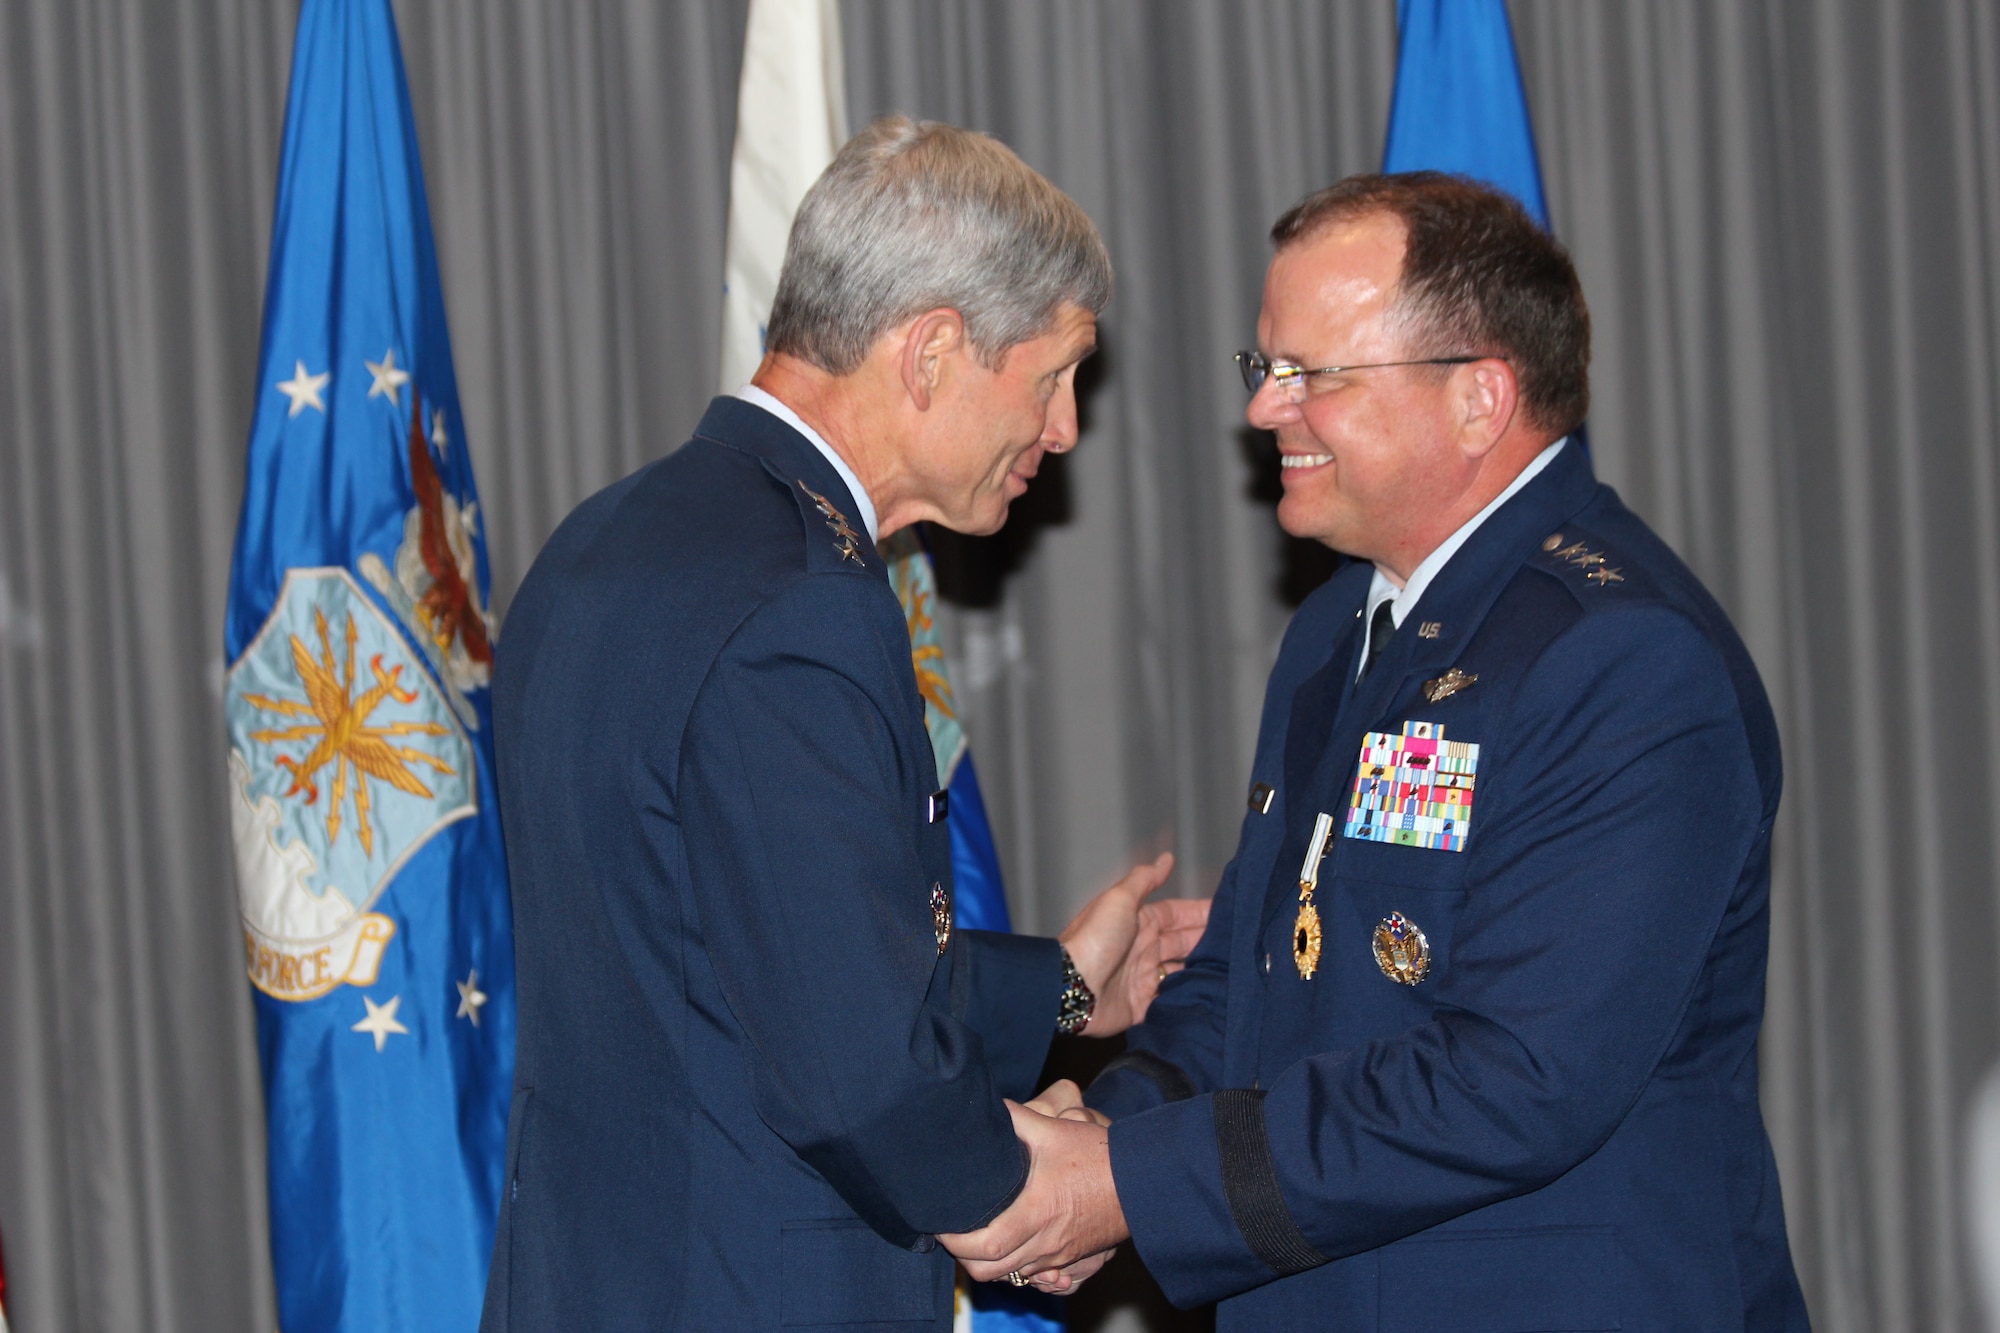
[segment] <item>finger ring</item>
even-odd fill
[[[1163,983],[1169,974],[1166,965],[1161,965],[1158,969],[1156,980],[1156,984]]]
[[[1023,1287],[1028,1285],[1028,1279],[1024,1278],[1018,1270],[1014,1271],[1010,1271],[1006,1276],[1008,1281],[1015,1287]]]

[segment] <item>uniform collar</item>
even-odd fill
[[[838,519],[861,515],[861,507],[842,472],[801,432],[768,409],[731,395],[713,398],[694,435],[759,458],[769,474],[809,511],[819,499],[828,502]],[[861,533],[854,533],[862,567],[886,576],[886,565],[873,545],[860,542]]]
[[[872,544],[879,540],[877,514],[870,497],[852,469],[833,447],[790,406],[766,390],[754,384],[746,384],[734,392],[733,397],[762,408],[793,428],[817,449],[838,474],[848,490]]]
[[[1387,707],[1406,681],[1420,674],[1438,675],[1455,661],[1497,597],[1545,536],[1564,525],[1597,494],[1598,488],[1587,454],[1580,448],[1564,448],[1552,454],[1539,473],[1482,519],[1404,611],[1419,622],[1415,633],[1396,633],[1356,692],[1356,701],[1371,712]]]
[[[1566,435],[1547,446],[1528,463],[1506,488],[1420,562],[1400,590],[1378,568],[1374,573],[1363,611],[1363,661],[1377,606],[1386,600],[1390,602],[1393,623],[1399,630],[1409,613],[1419,602],[1430,583],[1481,525],[1538,476],[1562,451],[1570,437]]]

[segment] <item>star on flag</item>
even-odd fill
[[[477,975],[476,969],[472,969],[465,981],[454,983],[460,995],[460,1002],[455,1017],[469,1019],[476,1028],[479,1024],[479,1009],[488,1002],[488,996],[476,987]]]
[[[400,408],[399,389],[411,379],[409,372],[395,366],[393,347],[385,352],[383,360],[379,363],[363,360],[374,380],[367,397],[388,396],[393,406]]]
[[[367,1009],[367,1017],[353,1025],[351,1030],[372,1035],[378,1053],[384,1049],[388,1037],[391,1033],[408,1035],[409,1030],[397,1020],[396,1014],[400,1004],[400,996],[393,996],[384,1004],[379,1006],[370,998],[364,995],[363,999]]]
[[[274,387],[287,395],[290,400],[288,417],[295,418],[306,407],[310,406],[325,414],[325,405],[321,397],[321,392],[330,380],[330,371],[314,375],[308,374],[302,360],[296,360],[295,365],[295,375],[291,380],[278,382]]]

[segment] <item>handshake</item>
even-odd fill
[[[1129,1233],[1111,1173],[1107,1117],[1085,1106],[1078,1085],[1066,1079],[1054,1083],[1026,1105],[1007,1100],[1015,1132],[1029,1152],[1029,1178],[1012,1204],[988,1225],[975,1232],[940,1235],[940,1241],[978,1281],[1009,1280],[1055,1294],[1067,1293],[1102,1267]],[[1160,982],[1177,969],[1200,938],[1208,913],[1208,900],[1170,900],[1147,904],[1144,899],[1166,881],[1174,861],[1170,853],[1137,868],[1083,909],[1060,937],[1098,999],[1085,1035],[1109,1037],[1142,1020]]]
[[[1012,1204],[987,1226],[975,1232],[940,1235],[940,1241],[978,1281],[1015,1280],[1053,1294],[1067,1293],[1102,1267],[1129,1233],[1111,1173],[1107,1117],[1083,1105],[1081,1089],[1073,1082],[1061,1079],[1025,1105],[1007,1101],[1015,1131],[1029,1151],[1029,1178]]]

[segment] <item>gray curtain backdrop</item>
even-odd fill
[[[1960,1127],[1977,1079],[1999,1052],[2000,845],[2000,13],[1978,0],[1628,3],[1515,0],[1513,11],[1556,229],[1575,250],[1596,318],[1597,467],[1691,561],[1736,618],[1776,702],[1790,771],[1778,852],[1764,1090],[1800,1270],[1819,1328],[1847,1332],[1976,1328],[1962,1226]],[[18,1330],[269,1330],[260,1090],[222,803],[219,627],[250,412],[292,11],[246,0],[11,0],[0,12],[0,1216]],[[1277,533],[1270,447],[1245,429],[1230,351],[1251,338],[1270,219],[1309,188],[1378,163],[1396,52],[1392,0],[844,0],[851,121],[896,108],[993,130],[1077,197],[1103,226],[1120,281],[1086,390],[1084,447],[1049,468],[999,539],[939,542],[954,671],[999,836],[1017,927],[1047,931],[1137,856],[1176,849],[1179,892],[1206,892],[1233,848],[1262,685],[1290,606],[1327,564]],[[683,438],[715,383],[722,239],[744,4],[507,6],[401,0],[401,19],[501,609],[545,535],[575,502]],[[1129,1269],[1080,1301],[1079,1326],[1173,1328]]]

